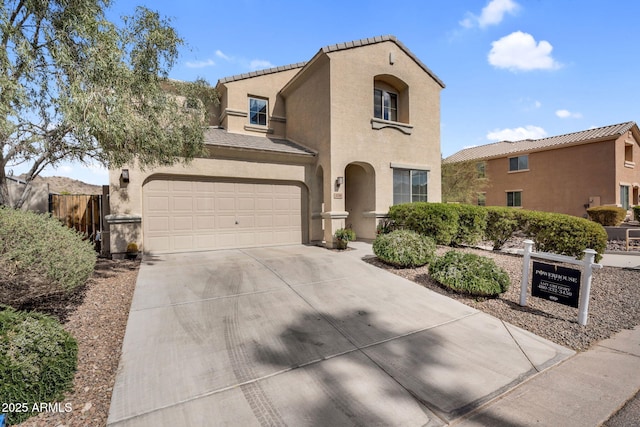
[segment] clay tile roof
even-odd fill
[[[539,139],[529,139],[512,142],[513,141],[505,141],[464,149],[444,159],[446,163],[452,163],[464,161],[485,159],[501,157],[518,153],[531,152],[546,150],[565,145],[593,142],[602,139],[620,136],[634,127],[636,123],[632,121],[567,134]]]
[[[218,84],[222,84],[264,75],[295,69],[302,68],[307,62],[298,62],[298,63],[275,67],[262,70],[255,71],[222,78],[218,80]]]
[[[424,63],[423,63],[401,42],[393,35],[386,35],[382,36],[378,36],[371,38],[362,39],[349,42],[326,46],[320,50],[326,53],[333,52],[353,48],[389,41],[393,42],[397,45],[444,89],[445,85]]]
[[[205,130],[205,135],[204,144],[209,145],[227,147],[240,149],[244,149],[309,156],[315,156],[316,153],[312,150],[285,139],[269,137],[264,137],[231,133],[227,132],[225,129],[212,127]]]
[[[444,89],[445,84],[400,41],[394,35],[386,35],[384,36],[377,36],[373,38],[368,38],[326,46],[321,49],[322,52],[327,53],[359,47],[388,41],[392,41],[397,45]],[[223,84],[231,82],[288,70],[303,68],[308,62],[306,61],[293,64],[255,71],[222,78],[218,80],[218,84]]]

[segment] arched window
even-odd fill
[[[374,77],[373,100],[374,98],[373,113],[374,118],[384,120],[396,122],[409,123],[409,106],[408,85],[398,78],[391,75],[379,75]]]

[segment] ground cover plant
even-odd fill
[[[399,267],[415,267],[424,265],[428,263],[433,259],[436,247],[434,240],[429,237],[410,230],[397,230],[387,234],[379,234],[373,242],[373,250],[376,256],[387,263]]]
[[[64,392],[70,389],[76,369],[78,348],[76,341],[54,318],[38,313],[19,312],[7,306],[0,306],[0,402],[14,405],[8,413],[8,423],[11,425],[23,421],[40,411],[33,411],[34,405],[62,399]]]
[[[431,263],[429,267],[429,273],[431,277],[446,287],[459,292],[475,296],[490,297],[496,296],[507,291],[510,283],[510,278],[506,271],[496,265],[492,259],[474,254],[451,250]]]
[[[7,208],[0,208],[0,303],[19,308],[30,301],[61,293],[69,292],[85,283],[94,270],[96,259],[96,255],[90,242],[72,229],[65,227],[57,220],[47,215]]]

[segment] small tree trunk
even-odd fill
[[[8,182],[7,178],[5,174],[4,167],[0,167],[0,206],[10,206],[9,193],[8,186]]]

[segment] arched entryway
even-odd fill
[[[376,205],[375,190],[375,172],[373,167],[367,163],[355,162],[348,165],[345,169],[345,209],[349,214],[345,221],[346,226],[352,228],[356,234],[358,240],[367,240],[374,239],[376,235],[376,221],[374,213]]]

